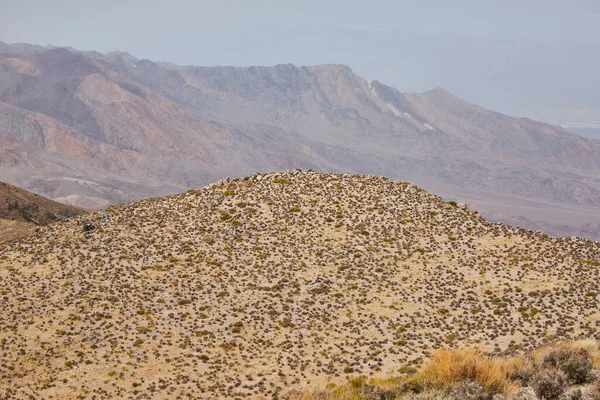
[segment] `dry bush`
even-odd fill
[[[570,381],[576,384],[584,383],[590,380],[590,375],[593,365],[593,361],[588,351],[583,348],[570,348],[565,347],[555,349],[549,352],[543,357],[542,362],[544,366],[552,367],[563,371],[568,377]]]
[[[336,387],[332,387],[325,389],[308,392],[307,391],[289,394],[284,398],[292,400],[389,400],[397,399],[403,388],[402,380],[395,378],[375,378],[367,381],[364,377],[355,377],[347,384]]]
[[[594,384],[589,387],[585,394],[583,398],[585,400],[600,400],[600,380],[598,380],[594,382]]]
[[[561,342],[549,347],[543,347],[537,350],[532,353],[533,357],[538,360],[542,360],[545,355],[549,352],[553,350],[560,349],[583,349],[587,351],[592,360],[593,364],[593,368],[600,369],[600,342],[592,339],[582,340],[565,342]]]
[[[568,386],[568,380],[567,376],[564,372],[557,369],[545,368],[538,371],[531,379],[531,386],[537,395],[544,400],[555,400],[560,398],[565,392]]]
[[[444,391],[436,390],[429,390],[422,393],[417,394],[413,394],[403,398],[402,400],[450,400]]]
[[[522,358],[522,363],[513,371],[511,375],[511,379],[521,383],[521,386],[528,386],[531,378],[534,374],[538,368],[536,361],[532,358],[528,356]]]
[[[569,348],[580,349],[585,349],[590,355],[593,361],[593,368],[600,369],[600,342],[593,340],[581,340],[577,341],[569,342],[563,345]]]
[[[490,400],[492,396],[482,385],[476,382],[470,381],[464,381],[456,384],[451,387],[449,394],[449,399],[454,400]]]

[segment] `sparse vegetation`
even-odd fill
[[[600,317],[598,310],[600,244],[591,241],[545,237],[538,232],[489,223],[463,206],[453,206],[413,185],[380,177],[298,171],[287,171],[226,180],[184,194],[121,205],[42,228],[36,234],[0,246],[0,399],[32,396],[36,398],[281,398],[301,388],[318,387],[330,398],[432,398],[502,396],[520,386],[544,383],[543,369],[565,372],[568,385],[590,386],[600,356],[594,340],[571,351],[521,357],[547,343],[576,338],[599,339]],[[84,230],[85,223],[93,224],[94,229]],[[455,350],[476,347],[481,350]]]

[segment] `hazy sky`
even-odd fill
[[[405,91],[422,91],[441,86],[472,102],[509,114],[527,116],[555,123],[586,122],[600,123],[600,0],[410,0],[363,1],[349,0],[244,0],[175,0],[163,1],[141,0],[0,0],[0,41],[71,46],[77,49],[105,52],[115,50],[127,51],[136,57],[185,65],[271,65],[281,63],[308,65],[327,63],[346,64],[368,79],[376,79]]]
[[[408,31],[417,33],[466,35],[477,38],[530,39],[538,41],[572,40],[600,45],[600,0],[522,0],[518,1],[496,0],[381,1],[331,0],[272,1],[258,0],[175,0],[163,1],[141,0],[0,0],[0,40],[8,42],[25,42],[38,44],[69,45],[78,49],[99,51],[126,50],[138,57],[175,62],[179,64],[225,64],[246,65],[255,63],[264,64],[272,60],[250,59],[244,51],[237,57],[227,49],[236,48],[245,36],[282,35],[292,49],[299,34],[326,31]],[[296,53],[295,62],[314,63],[314,58],[306,48],[302,53]],[[258,45],[266,50],[272,45],[266,40]],[[271,37],[276,42],[283,38]]]

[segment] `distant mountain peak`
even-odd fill
[[[438,86],[426,92],[423,94],[435,96],[437,97],[458,100],[463,100],[448,90]]]
[[[86,75],[97,72],[100,70],[96,62],[82,54],[64,47],[60,47],[38,54],[29,57],[40,66],[44,73],[57,74],[63,76],[77,76]]]
[[[106,58],[125,62],[134,63],[138,62],[140,60],[139,59],[131,55],[130,53],[121,51],[112,51],[107,53],[106,54]]]

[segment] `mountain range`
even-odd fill
[[[122,51],[104,54],[64,48],[0,44],[0,179],[59,201],[87,208],[103,208],[109,204],[174,193],[228,176],[239,176],[255,171],[269,171],[293,168],[376,174],[412,181],[448,199],[464,201],[490,219],[543,230],[555,235],[580,235],[600,239],[600,141],[582,137],[554,126],[524,118],[509,117],[468,103],[439,87],[424,93],[404,93],[377,81],[366,80],[344,65],[249,67],[187,67],[138,59]]]

